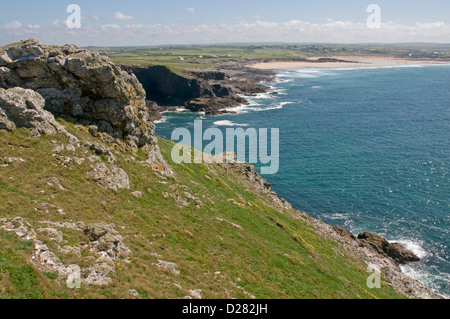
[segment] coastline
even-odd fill
[[[449,62],[433,61],[417,61],[384,57],[370,57],[369,61],[367,57],[334,57],[326,60],[296,61],[289,62],[283,61],[261,62],[249,64],[238,62],[231,64],[223,63],[220,70],[224,74],[223,79],[210,78],[204,74],[211,74],[215,71],[209,70],[199,75],[193,72],[194,77],[211,85],[221,84],[233,88],[234,93],[240,93],[242,98],[247,101],[243,104],[229,106],[204,115],[216,116],[224,114],[240,114],[233,110],[240,106],[246,106],[250,104],[248,99],[261,94],[280,94],[275,88],[264,83],[269,83],[275,81],[279,69],[312,68],[356,68],[385,67],[427,65],[438,65],[449,64]],[[403,272],[399,264],[388,256],[375,249],[369,244],[361,241],[347,230],[337,228],[298,210],[291,208],[293,218],[301,218],[309,221],[323,236],[334,239],[343,245],[351,256],[357,256],[368,264],[379,265],[383,275],[387,280],[397,291],[410,298],[427,299],[439,299],[443,298],[425,284]],[[163,112],[174,112],[189,111],[188,108],[173,107],[160,109]],[[236,124],[226,121],[219,121],[221,125],[227,126]],[[191,109],[194,113],[205,113],[202,107],[195,111]],[[240,83],[246,83],[251,89],[243,88]],[[262,71],[271,71],[271,74],[259,73]],[[284,201],[276,196],[276,202]],[[233,77],[233,81],[225,80]],[[166,121],[164,116],[161,122]],[[257,86],[257,90],[252,89]],[[350,61],[344,59],[352,59]]]
[[[369,266],[374,265],[380,268],[382,274],[389,283],[399,292],[414,299],[447,299],[421,281],[404,272],[403,267],[414,262],[399,263],[382,251],[371,242],[359,239],[359,235],[352,233],[346,229],[328,224],[321,220],[317,219],[298,209],[292,208],[292,204],[275,195],[277,199],[284,202],[294,211],[293,218],[301,218],[311,223],[317,230],[321,234],[326,237],[330,237],[339,242],[345,247],[350,255],[359,257]],[[253,64],[247,64],[246,67],[256,70],[270,70],[274,71],[278,69],[313,68],[334,68],[377,67],[385,67],[427,65],[450,65],[450,62],[436,61],[416,61],[384,57],[375,57],[369,61],[364,57],[354,57],[352,61],[330,62],[305,61],[299,62],[284,62],[282,61],[264,62]],[[278,94],[278,91],[271,88],[267,92]],[[400,243],[394,242],[388,242],[397,246]],[[336,59],[342,59],[347,57],[333,57]],[[404,245],[405,251],[411,252]],[[252,97],[250,95],[243,98]]]
[[[394,66],[417,65],[437,65],[450,64],[448,61],[428,60],[403,59],[388,57],[371,57],[357,56],[351,57],[339,56],[335,56],[322,62],[320,57],[314,57],[304,61],[280,61],[260,62],[248,64],[248,67],[260,70],[287,69],[307,67],[330,68],[362,67],[379,67]]]

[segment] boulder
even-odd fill
[[[91,244],[91,248],[94,252],[99,253],[106,253],[109,257],[114,259],[120,256],[127,256],[131,254],[131,250],[123,243],[123,238],[119,234],[114,228],[113,226],[105,223],[100,223],[96,224],[90,224],[84,229],[84,233],[88,238]]]
[[[93,176],[98,184],[103,188],[117,191],[119,189],[130,189],[130,183],[129,178],[126,172],[120,168],[113,166],[109,168],[103,162],[99,162],[92,165],[93,171],[88,173]]]
[[[407,263],[420,261],[420,258],[412,252],[407,249],[402,245],[398,243],[391,243],[388,248],[387,253],[387,255],[396,261],[397,263],[402,264],[407,264]]]
[[[407,249],[402,245],[398,243],[390,243],[382,237],[376,234],[368,232],[366,232],[358,235],[358,239],[364,243],[368,243],[371,247],[379,253],[386,255],[392,259],[398,264],[407,264],[405,263],[420,261],[420,258],[412,252]]]
[[[58,132],[66,131],[61,125],[57,123],[53,115],[49,112],[44,110],[45,105],[45,101],[41,95],[32,90],[16,87],[7,90],[0,88],[0,129],[8,130],[12,130],[17,127],[22,127],[30,129],[35,137],[52,134]]]

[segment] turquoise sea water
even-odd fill
[[[223,120],[253,128],[280,128],[280,169],[276,175],[265,176],[278,194],[292,203],[294,207],[333,225],[342,226],[357,234],[363,231],[373,231],[385,236],[388,240],[403,243],[424,259],[420,262],[403,267],[404,272],[432,287],[445,296],[450,296],[450,262],[449,258],[450,200],[450,66],[422,66],[344,69],[315,69],[279,70],[278,81],[270,84],[279,95],[263,94],[250,98],[251,105],[237,108],[238,114],[203,118],[193,113],[164,113],[165,117],[157,126],[157,134],[168,139],[176,127],[192,128],[194,119],[203,119],[204,130],[210,127],[225,128]]]

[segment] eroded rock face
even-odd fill
[[[134,75],[130,75],[116,66],[107,58],[79,48],[73,45],[67,45],[60,47],[42,45],[36,39],[32,39],[0,48],[0,87],[8,89],[18,87],[33,90],[27,94],[29,99],[33,98],[37,105],[42,105],[42,96],[45,101],[45,109],[55,115],[77,119],[83,123],[96,125],[100,131],[109,135],[118,143],[129,149],[155,145],[154,126],[150,121],[145,103],[145,91]],[[0,119],[5,117],[0,113]]]
[[[40,94],[35,91],[18,87],[15,87],[7,90],[0,88],[0,129],[8,130],[9,131],[19,127],[29,128],[36,137],[55,133],[59,131],[66,131],[61,125],[57,123],[53,115],[49,112],[44,110],[45,104],[45,100]]]

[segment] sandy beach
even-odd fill
[[[313,57],[308,59],[308,61],[297,61],[293,62],[285,61],[279,61],[256,63],[247,66],[257,69],[283,69],[309,67],[326,68],[336,68],[355,67],[359,66],[363,67],[368,66],[379,66],[412,65],[435,64],[450,64],[449,62],[426,60],[415,60],[401,59],[389,57],[375,57],[353,56],[335,56],[326,58],[348,61],[349,62],[316,62],[322,57]]]

